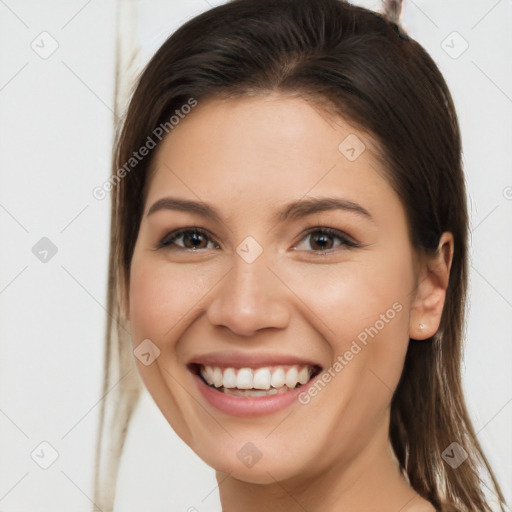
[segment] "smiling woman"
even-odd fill
[[[119,169],[162,123],[193,98],[196,105],[113,190],[109,309],[112,314],[108,331],[106,391],[136,364],[146,388],[173,429],[218,474],[223,512],[278,511],[491,511],[482,491],[481,476],[487,473],[501,502],[501,491],[474,434],[461,391],[460,366],[467,272],[467,215],[459,129],[455,109],[443,77],[428,54],[395,23],[378,14],[338,0],[237,0],[210,10],[187,22],[164,43],[143,72],[131,101],[118,143],[114,169]],[[105,409],[98,452],[97,505],[106,511],[112,508],[116,471],[125,429],[137,395],[136,380],[121,378],[116,411]]]

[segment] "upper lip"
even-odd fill
[[[189,360],[188,365],[205,365],[214,367],[255,368],[273,366],[285,366],[292,365],[321,367],[321,365],[311,360],[295,356],[282,354],[239,352],[214,352],[193,357]]]

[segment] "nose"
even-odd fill
[[[270,328],[284,328],[288,325],[290,317],[289,305],[286,298],[286,287],[267,266],[266,260],[262,257],[249,264],[235,253],[233,266],[214,289],[214,297],[207,310],[207,317],[213,326],[224,326],[239,336],[251,336],[261,329]]]

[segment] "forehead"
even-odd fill
[[[398,198],[384,177],[376,153],[376,146],[371,136],[356,129],[339,117],[331,116],[302,98],[276,95],[245,97],[230,100],[209,100],[199,104],[176,125],[159,146],[152,164],[152,172],[148,184],[146,211],[151,203],[167,193],[213,202],[226,209],[232,206],[250,205],[254,208],[279,204],[306,196],[331,196],[335,194],[351,199],[357,198],[368,203],[385,200],[398,202]]]

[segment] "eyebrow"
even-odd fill
[[[373,221],[373,218],[367,209],[356,203],[346,199],[335,197],[325,197],[323,198],[310,198],[293,201],[287,204],[275,214],[275,221],[282,222],[300,219],[316,213],[335,210],[340,210],[355,213],[368,219]],[[149,209],[147,216],[162,210],[170,210],[194,213],[211,219],[218,222],[222,222],[221,216],[215,208],[203,202],[201,202],[171,197],[166,197],[156,201]]]

